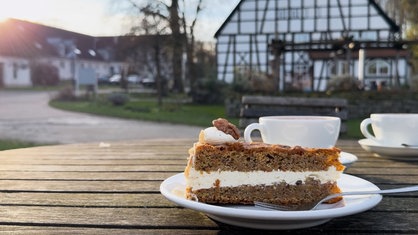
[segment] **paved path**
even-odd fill
[[[146,139],[171,138],[197,138],[199,132],[202,128],[182,125],[178,125],[141,121],[127,120],[115,118],[110,118],[80,113],[64,111],[52,108],[48,106],[48,102],[54,92],[14,91],[8,91],[0,90],[0,139],[13,139],[36,142],[37,143],[70,143],[93,142],[101,142],[123,140]]]

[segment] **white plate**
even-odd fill
[[[418,160],[418,148],[416,147],[391,146],[383,146],[372,140],[368,139],[362,139],[358,141],[362,148],[367,151],[373,153],[374,153],[378,156],[386,158],[388,158],[396,160]]]
[[[345,152],[341,152],[340,155],[339,159],[342,164],[347,168],[353,163],[357,161],[358,160],[357,156],[356,156],[353,154]]]
[[[345,216],[365,211],[377,205],[382,199],[382,195],[358,196],[354,196],[346,197],[338,203],[331,205],[322,205],[318,210],[310,211],[278,211],[253,207],[255,206],[214,205],[202,203],[185,199],[184,195],[185,187],[185,181],[184,174],[180,173],[165,180],[160,186],[161,193],[169,200],[181,206],[199,211],[204,213],[209,217],[220,222],[232,225],[250,228],[261,229],[295,229],[311,227],[325,223],[333,218]],[[338,183],[342,191],[375,190],[379,189],[377,186],[363,179],[354,176],[343,174]]]

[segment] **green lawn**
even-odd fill
[[[100,115],[124,118],[142,120],[146,120],[160,122],[165,122],[179,124],[184,124],[203,127],[210,125],[213,120],[219,117],[225,117],[225,107],[222,105],[208,105],[182,104],[178,102],[163,102],[162,106],[158,107],[157,102],[149,99],[145,99],[143,100],[139,100],[131,101],[124,105],[120,106],[115,106],[107,102],[93,101],[74,101],[70,102],[56,101],[51,101],[50,105],[56,108],[73,111],[83,112]],[[236,125],[238,124],[238,118],[230,118],[229,120]]]

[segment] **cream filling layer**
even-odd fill
[[[247,172],[231,171],[220,171],[207,173],[201,171],[197,171],[193,168],[190,169],[188,177],[186,177],[186,186],[194,188],[192,190],[204,189],[214,187],[219,180],[219,187],[235,187],[243,185],[270,185],[277,184],[284,182],[291,185],[296,185],[297,181],[304,183],[307,178],[311,178],[315,180],[319,180],[321,183],[334,182],[340,177],[342,171],[338,171],[333,165],[327,171],[306,171],[302,172],[282,171],[274,171],[270,172],[258,171]]]

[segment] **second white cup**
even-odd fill
[[[292,146],[298,146],[314,148],[327,148],[335,146],[337,140],[339,135],[341,123],[341,119],[337,117],[323,116],[267,116],[259,118],[259,123],[253,123],[247,126],[244,132],[244,137],[245,141],[250,143],[252,142],[251,133],[257,129],[261,134],[262,142],[269,144],[278,144]]]
[[[375,113],[370,115],[370,117],[363,120],[360,125],[360,129],[362,133],[365,137],[374,141],[378,144],[384,146],[390,146],[399,147],[403,144],[414,145],[418,145],[418,114],[408,113]],[[369,132],[368,126],[371,125],[373,132],[373,134]]]

